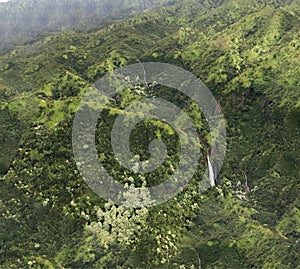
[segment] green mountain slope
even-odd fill
[[[0,268],[297,268],[300,263],[300,240],[299,168],[300,94],[299,88],[300,58],[300,6],[298,1],[220,1],[191,1],[180,1],[176,5],[140,15],[89,33],[65,31],[26,46],[21,46],[0,56],[1,128],[2,148],[15,153],[9,156],[6,151],[1,151],[0,164],[2,175],[0,193],[1,214],[0,221]],[[202,194],[197,190],[205,167],[205,147],[201,149],[199,168],[189,186],[180,194],[167,203],[148,209],[127,210],[110,204],[95,195],[84,182],[77,169],[72,154],[72,130],[73,118],[83,94],[99,77],[120,66],[147,61],[171,63],[191,71],[206,83],[220,103],[227,122],[228,140],[228,152],[219,178],[220,184]],[[110,143],[110,130],[117,115],[134,100],[143,99],[140,91],[129,89],[120,95],[121,102],[108,104],[101,115],[98,128],[107,132],[97,132],[99,157],[106,161],[106,168],[123,183],[152,186],[164,180],[178,162],[178,138],[166,123],[143,122],[132,135],[132,150],[147,160],[149,156],[147,148],[152,138],[161,137],[172,153],[165,165],[147,179],[124,170],[114,159]],[[149,90],[142,87],[144,94],[177,101],[191,116],[202,135],[209,140],[208,128],[200,113],[176,91],[155,86]]]

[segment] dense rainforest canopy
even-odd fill
[[[144,1],[144,7],[135,8],[141,1],[65,1],[12,1],[6,4],[0,4],[0,39],[16,32],[18,37],[0,53],[0,180],[0,268],[263,268],[300,268],[300,165],[299,147],[300,139],[300,1],[253,0],[203,1],[192,0],[172,1]],[[228,143],[226,157],[218,180],[219,184],[203,193],[199,192],[199,183],[206,168],[206,146],[202,145],[198,169],[190,183],[181,193],[166,203],[150,208],[129,209],[115,205],[97,196],[82,179],[74,160],[72,149],[72,125],[80,100],[89,87],[101,77],[116,68],[139,62],[156,62],[169,63],[188,70],[205,82],[220,104],[226,120]],[[148,144],[155,138],[163,140],[168,149],[168,157],[163,166],[146,177],[129,172],[117,162],[110,144],[110,131],[117,116],[134,101],[149,97],[159,97],[176,103],[191,117],[201,136],[210,142],[210,132],[201,111],[176,90],[158,85],[141,86],[126,89],[113,101],[109,102],[100,115],[96,135],[98,155],[112,175],[124,184],[139,186],[154,186],[165,180],[179,163],[178,134],[164,121],[148,120],[137,125],[130,138],[132,151],[145,159],[149,158]],[[17,13],[26,11],[26,5],[45,5],[57,10],[58,19],[32,12],[37,16],[18,16],[13,29],[3,22],[5,10],[12,9]],[[106,19],[86,16],[80,7],[95,10],[87,4],[111,5],[114,12]],[[64,5],[70,5],[65,21],[59,20]],[[33,35],[27,34],[32,30],[19,28],[28,23],[34,30]],[[80,27],[57,32],[63,25]],[[52,22],[62,24],[49,29]],[[122,17],[126,7],[132,10]],[[73,14],[72,10],[78,11],[81,15]],[[117,3],[124,5],[118,10]]]

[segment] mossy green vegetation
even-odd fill
[[[298,1],[235,1],[199,1],[185,0],[171,6],[139,15],[90,32],[66,31],[46,37],[25,46],[20,46],[0,55],[0,128],[1,151],[0,158],[0,268],[245,268],[296,268],[300,265],[299,220],[300,161],[299,156],[300,123],[299,86],[300,62],[299,47],[300,6]],[[125,64],[152,61],[171,63],[191,71],[206,83],[220,103],[227,122],[228,150],[219,179],[220,184],[204,193],[199,193],[199,183],[205,170],[207,149],[202,145],[197,172],[185,190],[168,202],[153,208],[130,210],[113,205],[94,194],[79,174],[72,153],[72,127],[74,115],[84,94],[101,76]],[[110,132],[115,119],[134,101],[157,97],[172,101],[180,107],[190,116],[202,137],[210,141],[209,128],[200,110],[187,98],[174,90],[158,85],[141,86],[124,90],[104,107],[99,118],[96,141],[99,158],[105,163],[105,167],[115,179],[129,186],[154,186],[165,180],[176,168],[180,154],[178,136],[173,128],[164,122],[150,119],[137,125],[130,138],[132,152],[145,161],[149,158],[149,142],[156,138],[165,142],[169,154],[161,168],[146,177],[127,171],[115,159],[110,143]]]

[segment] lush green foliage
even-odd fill
[[[300,63],[300,7],[298,1],[287,1],[284,5],[278,1],[190,1],[181,1],[176,5],[140,15],[89,33],[66,31],[44,38],[30,45],[17,47],[0,56],[1,140],[0,171],[2,175],[0,193],[0,260],[1,268],[297,268],[300,263],[300,203],[299,199],[300,181],[299,159],[300,99],[299,83]],[[186,190],[170,201],[154,208],[133,210],[117,207],[97,197],[80,177],[73,159],[71,140],[73,117],[82,95],[93,82],[106,73],[120,66],[141,61],[153,61],[168,62],[190,70],[207,84],[221,104],[228,124],[228,153],[219,177],[221,184],[201,195],[198,188],[205,165],[205,150],[203,146],[198,170]],[[130,102],[149,96],[157,96],[177,102],[190,114],[202,135],[209,139],[207,127],[199,111],[174,90],[157,86],[147,90],[142,84],[140,89],[128,89],[119,95],[120,102],[107,104],[99,120],[97,139],[99,155],[112,175],[129,185],[141,186],[158,184],[172,172],[178,161],[178,138],[171,127],[158,121],[145,121],[131,135],[133,152],[147,160],[149,141],[157,137],[164,140],[171,154],[162,167],[148,178],[129,173],[114,160],[109,141],[109,133],[115,118]]]

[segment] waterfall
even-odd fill
[[[209,155],[207,155],[208,167],[208,175],[210,182],[210,184],[213,188],[215,185],[215,179],[214,170],[212,165],[210,161]]]

